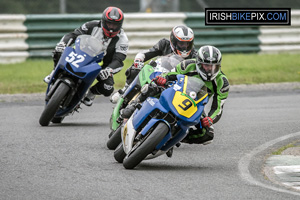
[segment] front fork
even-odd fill
[[[54,84],[55,85],[52,85],[49,91],[46,95],[46,99],[45,97],[46,102],[48,102],[54,93],[61,82],[65,83],[67,85],[71,88],[71,94],[69,95],[67,95],[67,99],[65,99],[63,107],[66,105],[68,105],[71,101],[73,97],[76,93],[77,92],[75,84],[73,80],[69,78],[65,77],[64,77],[57,79]],[[78,84],[80,84],[79,82]]]

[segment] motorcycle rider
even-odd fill
[[[198,124],[194,127],[191,127],[187,135],[181,142],[192,144],[194,143],[199,144],[207,144],[211,143],[214,137],[214,130],[212,125],[218,122],[222,116],[223,108],[225,102],[228,96],[230,84],[226,76],[221,70],[221,64],[222,56],[220,50],[213,46],[206,45],[200,48],[197,54],[196,59],[185,60],[176,66],[176,72],[170,72],[164,75],[158,76],[153,80],[156,84],[160,86],[164,86],[168,81],[172,81],[177,80],[176,75],[178,74],[182,74],[199,78],[204,81],[208,91],[209,96],[212,100],[210,110],[207,116],[202,116],[201,121],[202,129],[200,128],[200,124]],[[128,105],[122,113],[124,113],[123,118],[126,118],[131,115],[134,110],[136,106],[134,105]],[[147,96],[151,96],[150,91],[149,93],[141,95],[137,101],[138,102],[142,102]]]
[[[72,45],[76,41],[77,36],[85,34],[94,36],[101,40],[103,44],[106,48],[106,53],[103,59],[102,69],[99,74],[97,78],[98,82],[93,86],[89,90],[86,96],[83,101],[84,105],[91,106],[96,95],[110,96],[114,89],[114,83],[113,74],[117,74],[121,70],[123,66],[123,62],[127,56],[128,46],[128,39],[122,27],[124,19],[124,15],[121,9],[114,7],[107,7],[103,12],[101,20],[95,20],[84,23],[81,27],[75,29],[74,31],[64,35],[53,51],[52,57],[54,62],[54,68],[55,68],[66,46]],[[54,69],[49,76],[45,76],[44,81],[48,84],[54,72]]]
[[[145,62],[157,56],[162,56],[167,55],[173,53],[178,55],[185,59],[195,58],[197,52],[194,48],[194,34],[191,28],[184,25],[174,26],[170,34],[170,39],[168,40],[164,38],[160,40],[151,48],[143,52],[138,53],[135,57],[134,62],[131,67],[128,68],[125,73],[126,77],[126,82],[124,88],[120,90],[111,96],[111,103],[117,103],[117,102],[128,86],[134,79],[140,71],[144,66],[144,62]]]

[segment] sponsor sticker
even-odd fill
[[[126,51],[128,50],[128,45],[121,45],[120,48],[120,50],[125,52]]]

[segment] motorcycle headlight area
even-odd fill
[[[193,99],[195,100],[197,96],[197,95],[195,91],[191,91],[190,93],[189,91],[189,96]]]

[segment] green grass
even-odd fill
[[[44,77],[48,75],[52,71],[53,67],[53,61],[49,59],[30,59],[25,62],[14,64],[0,64],[0,94],[5,94],[28,93],[36,93],[45,92],[47,85],[43,81]],[[125,67],[120,72],[114,76],[115,82],[115,88],[121,88],[124,84],[126,79],[125,75]],[[132,60],[126,60],[125,66],[131,66]]]
[[[227,76],[232,85],[241,84],[274,83],[275,82],[300,82],[300,54],[242,54],[223,54],[222,70]],[[31,93],[44,92],[46,89],[46,85],[43,81],[43,78],[51,72],[53,64],[52,60],[48,59],[30,59],[25,62],[14,64],[0,64],[0,94]],[[125,71],[131,64],[133,60],[127,59],[125,62],[125,67],[119,73],[114,76],[116,88],[122,88],[126,80]]]
[[[272,151],[272,155],[281,155],[281,153],[285,150],[289,148],[296,147],[300,147],[299,143],[300,141],[298,140],[299,141],[295,141],[280,148],[273,152]]]
[[[53,65],[50,60],[38,59],[40,60],[29,60],[25,62],[21,63],[5,65],[0,65],[0,90],[2,94],[9,93],[32,93],[45,91],[47,85],[42,81],[43,77],[50,73]]]
[[[222,71],[228,76],[229,80],[232,85],[241,84],[249,84],[266,83],[289,82],[300,82],[300,54],[228,54],[224,54],[222,62]]]

